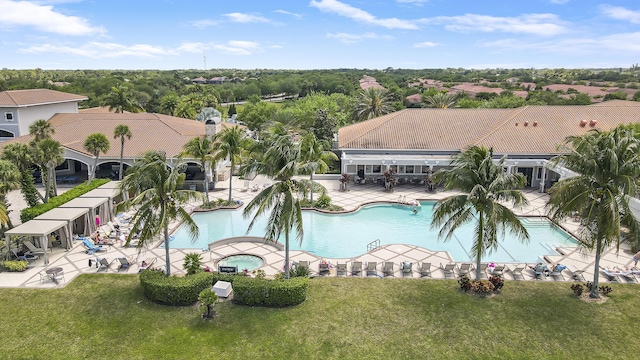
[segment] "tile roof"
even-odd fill
[[[105,155],[101,154],[100,158],[108,158],[119,159],[120,153],[120,139],[113,139],[114,128],[120,124],[127,125],[133,134],[132,138],[125,143],[124,156],[128,158],[136,157],[148,150],[164,150],[168,157],[174,157],[181,152],[184,144],[196,136],[201,136],[205,134],[205,125],[198,121],[174,117],[162,114],[146,113],[79,113],[77,114],[56,114],[49,121],[55,129],[55,133],[52,137],[68,149],[89,155],[83,147],[83,143],[87,136],[93,133],[104,133],[110,141],[110,149]],[[9,141],[5,141],[2,145],[14,142],[28,143],[31,139],[31,135],[26,135]]]
[[[482,145],[493,148],[497,154],[557,154],[557,147],[568,135],[581,135],[594,128],[609,130],[620,124],[636,123],[640,122],[640,107],[626,102],[620,105],[612,104],[605,106],[531,106],[514,109],[406,109],[339,129],[339,149],[374,149],[461,150],[472,145]],[[581,126],[581,120],[586,120],[584,126]]]
[[[0,107],[21,107],[26,106],[52,103],[71,102],[75,101],[77,102],[89,99],[85,96],[72,94],[48,89],[31,89],[27,90],[12,90],[0,92]]]

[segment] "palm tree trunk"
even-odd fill
[[[231,203],[232,199],[232,186],[233,172],[234,164],[232,160],[231,165],[230,173],[229,186],[229,196],[228,203]]]
[[[483,238],[484,215],[483,211],[479,211],[479,227],[478,240],[476,252],[476,280],[479,280],[481,277],[480,265],[481,265],[482,244]]]
[[[44,203],[48,202],[49,196],[50,198],[50,173],[48,165],[46,167],[42,167],[41,170],[41,178],[45,191],[44,199],[43,200]]]
[[[289,279],[290,277],[290,272],[289,253],[289,239],[288,232],[285,237],[285,279]]]
[[[94,163],[93,170],[89,175],[88,182],[88,184],[91,183],[91,182],[95,176],[96,171],[99,157],[99,155],[96,155]]]
[[[590,292],[590,298],[600,298],[599,291],[598,286],[599,288],[599,277],[600,269],[599,265],[602,251],[602,240],[598,239],[596,242],[596,248],[594,274],[593,286]]]
[[[121,148],[120,155],[119,174],[119,180],[122,180],[123,174],[123,161],[124,143],[124,137],[122,137],[121,140]]]
[[[169,277],[170,275],[170,246],[170,240],[168,228],[168,224],[165,224],[164,229],[165,244],[166,270],[166,276]]]
[[[208,175],[205,166],[205,178],[204,182],[205,188],[205,194],[207,208],[209,205],[209,184]]]
[[[313,208],[313,185],[311,185],[310,192],[310,199],[311,205]],[[310,181],[313,182],[313,170],[310,176]]]
[[[50,184],[51,184],[51,193],[53,197],[57,196],[57,176],[55,170],[55,164],[52,166],[50,171],[52,180]]]

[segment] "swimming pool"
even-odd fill
[[[448,251],[455,261],[469,261],[474,259],[469,253],[472,246],[472,236],[474,224],[470,223],[456,231],[453,237],[447,242],[438,239],[438,229],[430,229],[434,202],[421,202],[422,208],[416,215],[410,206],[391,204],[366,205],[357,211],[346,214],[325,214],[312,211],[303,211],[304,235],[302,244],[296,243],[294,234],[290,237],[290,250],[305,250],[322,257],[333,258],[345,258],[357,256],[367,252],[367,244],[379,238],[381,244],[404,244],[415,245],[436,251]],[[553,254],[555,246],[575,246],[576,242],[571,236],[545,218],[523,218],[522,220],[530,235],[530,242],[525,245],[514,239],[501,239],[499,249],[484,257],[487,261],[506,262],[536,262],[542,255]],[[261,217],[247,235],[246,231],[251,219],[244,219],[241,210],[223,210],[192,214],[193,218],[200,230],[200,236],[193,243],[184,228],[179,229],[171,243],[172,248],[199,249],[208,248],[209,243],[226,238],[246,235],[263,237],[268,216]]]

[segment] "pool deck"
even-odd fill
[[[27,271],[18,273],[0,272],[0,287],[53,288],[64,286],[80,274],[98,272],[95,266],[89,267],[88,262],[97,258],[104,258],[112,264],[107,268],[101,268],[100,273],[134,274],[138,272],[140,263],[145,259],[156,258],[155,267],[165,266],[165,249],[158,247],[146,249],[125,248],[118,245],[112,246],[105,251],[91,255],[86,254],[77,240],[70,251],[55,247],[49,255],[50,262],[46,267],[42,258],[36,261]],[[290,251],[291,262],[309,261],[312,274],[317,274],[320,262],[326,260],[332,265],[328,276],[336,276],[336,264],[347,263],[347,276],[351,277],[352,262],[363,262],[363,271],[360,277],[366,276],[365,265],[369,262],[377,262],[376,273],[369,276],[383,277],[382,267],[384,262],[394,262],[393,278],[419,278],[418,264],[431,263],[431,278],[440,279],[445,277],[441,267],[454,261],[448,253],[432,251],[418,246],[399,244],[388,244],[380,247],[352,258],[324,258],[302,251]],[[382,201],[395,202],[402,196],[409,200],[438,200],[450,196],[451,192],[426,192],[424,186],[410,185],[398,186],[393,193],[384,192],[382,187],[375,185],[349,185],[349,191],[340,192],[338,180],[319,180],[325,186],[333,202],[347,210],[354,210],[363,204]],[[228,244],[213,245],[208,251],[200,250],[205,265],[215,267],[216,261],[226,256],[236,254],[250,254],[262,257],[265,261],[263,269],[267,276],[272,276],[284,269],[284,252],[267,243],[253,242],[237,242]],[[577,248],[558,248],[558,254],[544,256],[549,266],[558,263],[568,266],[568,270],[562,271],[565,281],[572,281],[571,271],[582,270],[587,281],[593,279],[594,255],[584,254]],[[601,259],[601,267],[633,267],[632,255],[624,244],[618,253],[614,247],[605,252]],[[514,210],[520,215],[539,216],[545,214],[544,207],[549,196],[531,189],[524,192],[530,203],[526,208]],[[193,253],[194,249],[170,249],[171,270],[173,274],[183,274],[182,264],[186,254]],[[245,181],[234,179],[233,196],[235,200],[249,201],[259,192],[241,191]],[[53,267],[61,267],[64,272],[64,281],[56,283],[47,278],[41,279],[40,274]],[[210,198],[228,198],[227,182],[218,182],[218,189],[210,193]],[[128,269],[118,269],[120,257],[137,258],[137,262]],[[569,219],[560,225],[570,232],[576,232],[579,224]],[[413,262],[413,272],[404,275],[399,266],[404,262]],[[526,280],[534,280],[534,273],[528,269],[522,272]],[[251,184],[263,185],[270,181],[258,177]],[[507,270],[504,274],[505,279],[512,280],[514,275]],[[607,283],[607,277],[600,271],[600,282]],[[526,264],[506,263],[508,269]],[[484,262],[491,262],[491,255],[485,257]],[[178,224],[173,222],[172,229],[177,228]],[[552,281],[550,276],[546,281]]]

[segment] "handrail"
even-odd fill
[[[380,247],[380,239],[377,239],[371,242],[367,245],[367,252],[368,252],[377,248]]]

